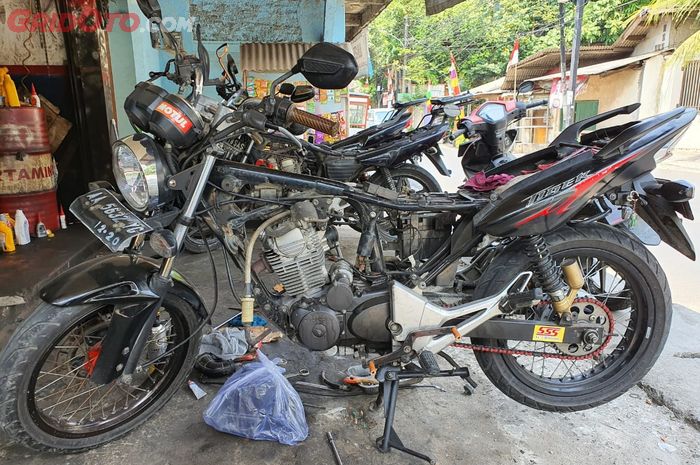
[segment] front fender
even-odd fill
[[[107,384],[122,375],[131,375],[143,350],[160,306],[165,295],[172,293],[186,301],[202,320],[207,317],[204,301],[194,288],[177,272],[172,272],[172,283],[164,281],[156,274],[159,269],[158,262],[144,257],[122,254],[112,254],[86,261],[64,272],[42,289],[40,295],[43,300],[56,306],[65,307],[89,304],[113,305],[112,319],[106,334],[101,343],[100,354],[96,361],[91,377],[92,381],[98,384]]]
[[[41,299],[56,306],[63,307],[95,303],[110,304],[122,304],[147,303],[159,300],[160,296],[149,286],[150,276],[159,269],[159,263],[154,259],[125,254],[110,254],[86,261],[65,271],[47,284],[40,292]],[[173,285],[168,291],[174,293],[185,300],[194,307],[203,319],[206,315],[204,300],[189,282],[179,273],[174,271],[172,275]]]

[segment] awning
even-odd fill
[[[290,70],[304,53],[315,44],[313,43],[243,43],[240,48],[241,54],[241,61],[240,66],[241,70],[257,72],[282,73]],[[338,43],[337,45],[352,53],[352,47],[347,43]]]
[[[664,53],[664,51],[656,51],[650,53],[596,64],[579,68],[577,74],[581,76],[598,75],[610,71],[623,68],[639,62],[642,62],[657,55]],[[560,73],[553,73],[548,75],[534,78],[529,78],[528,81],[548,81],[562,77]],[[570,74],[567,71],[567,76]]]
[[[470,92],[475,95],[479,95],[496,93],[500,93],[504,82],[506,77],[502,77],[495,80],[486,83],[476,87],[470,89]]]

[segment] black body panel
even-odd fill
[[[112,254],[86,261],[59,275],[41,290],[40,297],[45,301],[57,306],[72,306],[92,303],[119,304],[145,303],[159,300],[159,295],[150,288],[149,277],[159,269],[159,263],[154,260],[122,254]],[[194,288],[181,274],[173,272],[174,285],[169,291],[183,298],[205,315],[203,299]]]
[[[521,174],[524,163],[536,163],[538,156],[541,161],[557,163],[541,171],[537,171],[504,190],[499,197],[475,216],[474,221],[479,231],[498,236],[521,236],[542,234],[555,229],[572,219],[592,198],[628,183],[655,168],[654,156],[656,152],[683,132],[693,120],[698,111],[690,109],[677,109],[644,120],[628,127],[601,150],[583,146],[579,150],[571,149],[558,150],[552,147],[539,151],[490,171],[488,174],[502,173]]]

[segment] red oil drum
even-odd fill
[[[14,217],[16,209],[21,209],[29,221],[31,234],[36,235],[36,224],[39,217],[46,227],[55,231],[59,228],[58,207],[56,192],[57,182],[57,172],[50,149],[44,109],[32,107],[21,107],[19,108],[0,108],[0,213],[8,213]]]

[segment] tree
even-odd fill
[[[648,13],[648,21],[652,22],[657,20],[662,16],[670,13],[674,21],[680,23],[690,19],[700,23],[700,0],[653,0],[647,9]],[[676,61],[680,61],[684,65],[688,62],[697,58],[700,53],[700,31],[697,31],[676,48],[671,58]]]
[[[545,48],[558,46],[558,0],[467,0],[437,15],[427,17],[424,13],[424,0],[395,0],[370,24],[369,35],[371,55],[376,72],[374,86],[380,84],[386,89],[386,71],[401,68],[406,57],[406,77],[419,84],[444,82],[448,73],[450,51],[455,55],[462,88],[467,89],[503,75],[515,40],[519,37],[521,58]],[[590,0],[586,7],[582,37],[583,44],[614,42],[624,28],[630,15],[653,0]],[[404,23],[406,17],[409,25],[408,41],[404,47]],[[573,25],[573,5],[568,7],[567,23]],[[572,31],[570,26],[568,40],[570,44]],[[699,2],[700,0],[676,0]]]

